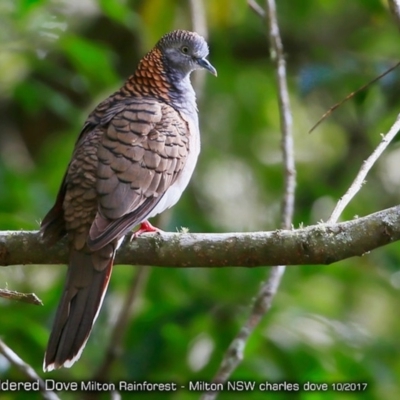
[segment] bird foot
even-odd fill
[[[131,241],[137,238],[143,234],[150,233],[155,233],[160,234],[164,232],[160,229],[153,226],[150,222],[146,221],[145,221],[141,223],[139,229],[132,233],[130,240]]]

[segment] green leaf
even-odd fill
[[[84,75],[88,81],[92,90],[95,91],[98,87],[115,85],[119,80],[112,66],[114,58],[113,52],[104,45],[91,41],[82,37],[71,35],[69,35],[62,38],[61,43],[61,48],[64,50],[67,57],[78,73]]]

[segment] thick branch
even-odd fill
[[[209,234],[166,233],[161,235],[152,235],[142,236],[130,243],[125,243],[118,252],[115,264],[149,265],[167,267],[232,267],[236,266],[251,267],[283,265],[328,264],[354,256],[360,256],[369,251],[400,239],[400,205],[361,218],[337,224],[320,224],[297,230],[280,230],[268,232]],[[20,264],[65,264],[67,260],[67,248],[65,240],[51,248],[41,241],[37,232],[8,231],[0,233],[0,266]]]

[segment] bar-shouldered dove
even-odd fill
[[[188,183],[194,170],[200,149],[200,138],[195,94],[189,79],[190,73],[197,69],[206,69],[216,76],[216,71],[206,58],[209,52],[206,41],[199,35],[193,32],[177,30],[163,36],[156,45],[140,62],[135,72],[120,89],[97,106],[85,123],[75,146],[72,157],[64,177],[54,206],[45,217],[41,225],[42,238],[51,245],[67,234],[69,243],[69,262],[65,286],[56,314],[44,361],[44,370],[49,371],[62,367],[70,367],[80,356],[89,336],[100,309],[110,278],[115,254],[125,235],[140,223],[142,232],[154,229],[146,220],[171,207],[177,202]]]

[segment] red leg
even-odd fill
[[[149,221],[145,221],[141,223],[139,229],[133,233],[130,240],[134,240],[135,239],[141,235],[145,233],[157,233],[159,234],[163,232],[161,229],[154,227]]]

